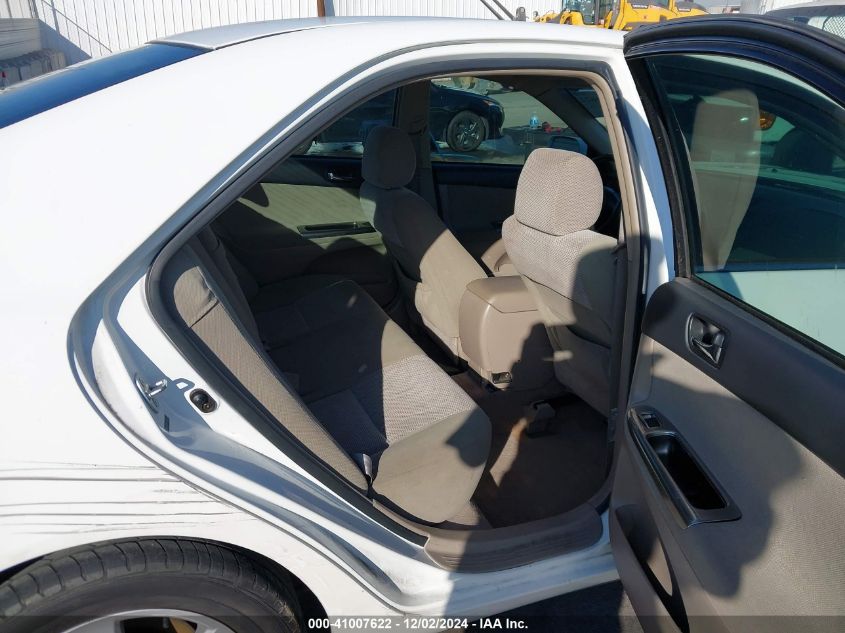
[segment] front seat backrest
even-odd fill
[[[457,356],[461,355],[458,329],[460,300],[469,282],[488,276],[470,254],[465,250],[427,202],[405,187],[414,177],[416,161],[413,145],[405,132],[397,128],[381,126],[370,131],[365,143],[362,167],[363,184],[360,193],[362,209],[373,225],[382,235],[386,246],[395,263],[403,291],[424,325],[448,351]]]
[[[600,215],[603,198],[603,184],[597,168],[589,158],[571,151],[541,148],[529,155],[519,179],[516,195],[515,212],[503,225],[503,239],[511,260],[534,295],[554,350],[554,365],[556,377],[595,409],[606,414],[609,409],[609,371],[612,334],[616,239],[590,230]]]
[[[694,172],[699,216],[702,263],[707,270],[720,270],[727,261],[740,225],[745,216],[755,190],[760,163],[760,134],[759,130],[760,112],[756,95],[746,88],[717,93],[697,105],[689,150]]]

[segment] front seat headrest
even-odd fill
[[[392,189],[404,187],[412,180],[416,167],[416,158],[413,146],[407,133],[395,127],[379,126],[371,130],[365,140],[362,167],[362,176],[365,181],[381,189]]]
[[[771,161],[771,164],[794,170],[827,175],[833,173],[834,152],[816,136],[800,128],[793,128],[782,137],[775,146]]]
[[[542,148],[533,151],[526,161],[518,181],[515,203],[515,218],[522,224],[551,235],[560,236],[592,228],[600,214],[603,200],[603,186],[600,174],[593,161],[581,154],[565,150]]]

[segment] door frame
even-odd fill
[[[375,540],[387,542],[397,536],[414,545],[422,545],[428,537],[420,527],[390,516],[375,506],[326,465],[317,460],[297,439],[279,427],[267,413],[227,379],[191,342],[173,321],[158,291],[162,273],[167,262],[188,240],[303,143],[338,118],[375,94],[410,83],[448,74],[485,73],[574,73],[593,76],[602,82],[600,95],[617,114],[618,128],[612,136],[616,155],[628,158],[618,166],[627,226],[630,233],[641,238],[631,241],[628,257],[640,260],[629,270],[629,293],[640,299],[649,288],[647,282],[639,283],[642,258],[649,252],[645,213],[648,203],[639,187],[640,171],[633,152],[629,151],[632,136],[628,113],[631,108],[619,87],[618,79],[630,84],[630,76],[616,78],[624,62],[614,49],[596,47],[592,58],[585,58],[585,47],[577,46],[578,55],[561,58],[561,50],[570,46],[565,43],[535,42],[542,53],[515,53],[507,51],[507,43],[480,42],[491,47],[494,53],[481,54],[478,48],[462,51],[466,44],[431,46],[434,52],[430,58],[401,60],[407,50],[394,54],[400,60],[373,76],[356,77],[356,83],[350,87],[342,80],[326,88],[326,95],[337,89],[343,91],[292,130],[286,131],[284,124],[305,115],[314,104],[309,103],[280,123],[273,140],[253,155],[239,157],[243,164],[237,176],[211,198],[195,216],[170,237],[151,265],[146,282],[146,299],[153,317],[173,345],[204,380],[235,408],[240,416],[310,476],[390,534],[390,538],[372,535]],[[606,507],[606,500],[597,510],[601,513]]]

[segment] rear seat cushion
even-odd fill
[[[441,523],[459,514],[475,492],[480,475],[486,464],[490,446],[490,421],[478,407],[450,416],[389,446],[379,457],[376,464],[376,476],[373,483],[374,499],[393,509],[432,524]]]
[[[265,295],[262,306],[285,306],[255,313],[263,337],[281,341],[281,336],[268,334],[268,328],[280,327],[267,316],[282,314],[285,322],[296,322],[298,336],[270,350],[270,356],[286,377],[295,377],[299,392],[313,413],[349,454],[363,453],[373,457],[377,469],[373,487],[375,498],[388,507],[429,523],[439,523],[452,517],[473,494],[489,453],[490,423],[472,399],[389,318],[365,291],[352,282],[302,278],[290,281],[290,291],[284,283],[274,285],[276,301]]]
[[[490,444],[490,421],[475,403],[354,283],[325,276],[295,279],[261,289],[240,278],[220,243],[208,230],[201,241],[195,239],[167,265],[163,286],[177,316],[209,355],[218,359],[241,385],[281,424],[325,462],[362,490],[363,475],[349,456],[361,452],[371,456],[377,467],[371,493],[379,502],[418,521],[437,524],[459,513],[472,496],[485,466]]]

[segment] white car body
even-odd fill
[[[162,375],[199,381],[198,376],[153,320],[143,291],[149,265],[164,243],[218,191],[242,172],[261,148],[278,142],[337,96],[379,74],[413,61],[483,55],[518,59],[526,55],[602,61],[611,68],[630,121],[652,246],[646,286],[647,294],[671,277],[672,240],[665,186],[651,132],[623,53],[621,32],[516,23],[446,20],[359,21],[325,26],[318,21],[245,24],[170,39],[215,49],[42,112],[0,131],[2,233],[3,309],[0,318],[4,414],[0,463],[0,570],[7,570],[55,551],[95,542],[139,536],[161,536],[209,539],[261,554],[286,568],[312,590],[329,615],[457,614],[483,616],[617,578],[607,532],[590,549],[503,571],[487,573],[448,572],[431,563],[419,545],[404,541],[356,512],[248,426],[210,386],[221,407],[205,426],[189,415],[170,419],[175,433],[165,436],[140,397],[134,380],[155,381]],[[174,412],[189,405],[177,379],[160,396]],[[259,478],[233,460],[265,469]]]

